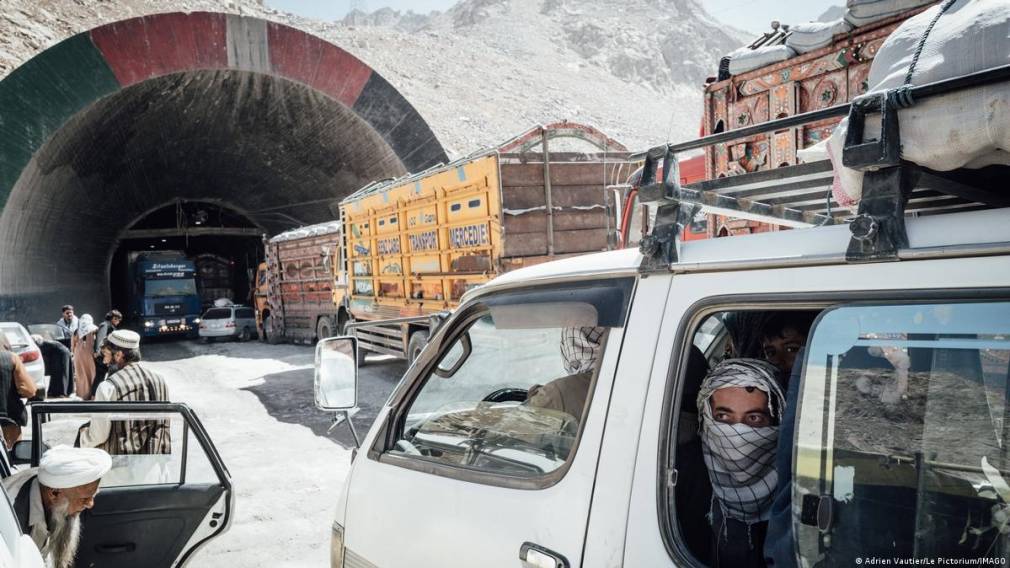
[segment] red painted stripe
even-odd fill
[[[160,14],[131,19],[106,25],[92,30],[90,34],[93,42],[102,53],[120,84],[124,87],[150,78],[192,69],[218,69],[227,67],[226,18],[223,14],[198,12],[189,14],[178,13]]]
[[[352,55],[337,46],[295,29],[270,22],[268,26],[268,38],[272,68],[275,73],[286,78],[308,85],[326,94],[349,107],[354,106],[373,70]]]

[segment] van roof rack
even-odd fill
[[[1010,206],[1010,196],[998,181],[1005,180],[1008,166],[991,166],[975,170],[936,171],[902,160],[898,111],[935,96],[1010,80],[1010,64],[924,85],[867,94],[848,103],[720,133],[685,142],[659,146],[635,157],[644,161],[638,200],[656,205],[656,217],[649,234],[641,239],[642,271],[666,270],[678,260],[679,232],[699,210],[794,227],[805,227],[848,222],[852,234],[845,257],[850,262],[897,260],[899,250],[909,246],[904,219],[908,214],[933,214]],[[677,154],[737,139],[760,135],[847,114],[850,122],[841,160],[845,166],[865,172],[861,199],[854,217],[839,208],[829,195],[833,174],[830,162],[824,161],[788,166],[680,186]],[[880,114],[881,134],[878,140],[862,140],[867,115]],[[663,179],[656,178],[660,160],[663,164]]]

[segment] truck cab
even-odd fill
[[[201,309],[201,299],[197,289],[195,264],[180,253],[158,251],[147,253],[134,253],[131,257],[131,308],[130,313],[144,336],[185,335],[189,337],[196,337]]]

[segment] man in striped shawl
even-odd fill
[[[108,378],[100,384],[96,392],[95,401],[169,401],[168,389],[162,376],[140,363],[141,357],[139,348],[140,336],[135,332],[127,330],[117,330],[109,334],[102,347],[103,359],[109,370]],[[135,454],[171,454],[170,420],[109,420],[101,415],[96,415],[80,431],[80,446],[85,447],[99,447],[113,456]]]
[[[777,379],[778,370],[768,362],[755,359],[726,359],[710,371],[701,386],[697,401],[701,424],[701,435],[704,459],[713,489],[711,515],[714,543],[714,566],[761,568],[765,566],[762,549],[767,527],[768,516],[777,483],[775,460],[779,426],[784,406],[784,397]]]

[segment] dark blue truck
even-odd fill
[[[200,321],[201,301],[196,282],[196,267],[194,262],[178,251],[131,252],[129,270],[131,281],[130,315],[142,334],[149,337],[154,336],[183,335],[196,338]]]

